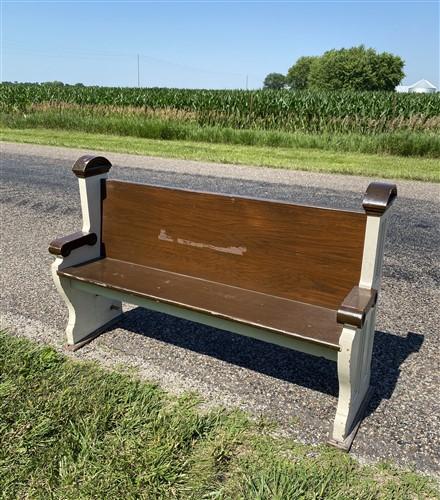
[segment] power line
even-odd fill
[[[16,52],[20,52],[32,54],[43,55],[49,57],[62,58],[71,57],[79,59],[85,59],[94,60],[105,57],[131,58],[133,54],[125,53],[116,53],[105,51],[88,50],[80,51],[70,48],[63,48],[58,51],[41,50],[33,48],[29,48],[26,45],[8,42],[3,44],[3,50],[10,50]],[[216,75],[229,76],[241,78],[251,76],[257,80],[262,78],[262,75],[250,74],[246,75],[243,73],[224,71],[220,71],[208,68],[197,67],[178,62],[156,57],[155,56],[138,53],[139,65],[142,59],[148,60],[176,67],[179,67],[185,70]]]

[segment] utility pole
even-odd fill
[[[248,75],[246,75],[246,90],[248,90]]]
[[[140,57],[138,53],[137,55],[137,73],[138,87],[140,87]]]

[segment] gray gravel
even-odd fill
[[[399,196],[392,218],[388,235],[373,361],[372,381],[375,393],[352,450],[353,454],[365,462],[386,459],[438,475],[440,459],[439,362],[440,270],[438,249],[440,241],[439,222],[440,190],[439,185],[398,180]],[[98,360],[107,366],[119,365],[136,368],[141,376],[156,381],[173,392],[192,390],[202,395],[206,403],[240,407],[257,416],[261,415],[279,422],[281,431],[304,442],[317,443],[325,440],[336,409],[337,379],[335,364],[299,353],[138,308],[126,307],[125,317],[115,328],[75,354],[77,358]],[[11,332],[62,348],[66,310],[51,281],[49,267],[53,259],[47,252],[48,243],[53,238],[79,229],[81,224],[77,183],[70,170],[72,163],[83,151],[59,148],[2,143],[1,166],[2,238],[1,243],[2,283],[1,309],[3,326]],[[107,153],[114,166],[110,173],[113,178],[293,201],[311,204],[359,209],[363,192],[371,179],[336,175],[329,175],[162,159]]]

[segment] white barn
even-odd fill
[[[437,90],[435,86],[432,83],[425,79],[422,79],[417,82],[413,84],[408,86],[400,85],[395,88],[396,91],[402,93],[435,93]]]

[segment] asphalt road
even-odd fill
[[[439,252],[440,187],[433,184],[399,181],[399,198],[393,213],[387,240],[382,293],[380,297],[371,381],[376,388],[367,415],[353,446],[353,454],[366,462],[385,459],[437,474],[440,461],[439,358],[440,333]],[[325,440],[335,413],[337,386],[336,364],[264,343],[137,308],[127,307],[125,317],[116,327],[73,355],[78,358],[98,360],[107,366],[135,367],[141,376],[157,382],[174,393],[190,390],[200,393],[208,405],[238,406],[257,416],[263,415],[278,422],[280,430],[304,442],[317,443]],[[11,332],[62,348],[67,311],[52,283],[49,268],[53,258],[47,252],[48,243],[55,237],[81,228],[77,182],[70,170],[72,163],[84,151],[3,143],[1,155],[1,206],[2,324]],[[113,178],[293,201],[303,203],[360,209],[363,192],[371,179],[168,160],[107,153],[114,166],[110,173]]]

